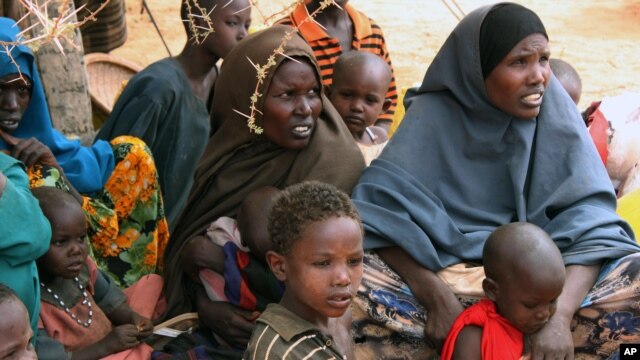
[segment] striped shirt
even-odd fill
[[[276,22],[280,24],[299,27],[299,33],[312,48],[321,70],[322,81],[325,86],[330,86],[332,82],[334,64],[343,52],[338,39],[331,37],[317,22],[309,21],[299,26],[309,15],[307,8],[300,2],[289,16]],[[380,115],[378,121],[385,121],[390,124],[393,120],[393,115],[397,106],[398,97],[393,69],[381,28],[371,19],[348,4],[344,7],[353,24],[354,31],[352,45],[352,50],[371,52],[381,57],[389,64],[392,74],[392,79],[386,97],[393,102],[385,114]]]
[[[282,360],[346,360],[346,356],[340,354],[332,338],[321,333],[317,327],[291,312],[279,304],[271,303],[258,319],[256,327],[253,332],[249,342],[248,347],[243,356],[243,360],[271,360],[275,359]]]

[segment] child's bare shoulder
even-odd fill
[[[452,359],[455,360],[481,360],[481,350],[482,328],[475,326],[465,326],[460,332],[456,340],[454,353]]]
[[[375,126],[370,126],[365,128],[365,130],[356,140],[358,143],[367,146],[371,146],[384,143],[388,140],[388,136],[385,130],[379,127]]]
[[[387,133],[384,129],[377,126],[372,126],[370,127],[369,127],[373,133],[376,137],[375,144],[380,144],[387,141],[388,137]]]

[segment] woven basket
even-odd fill
[[[100,52],[106,53],[123,45],[127,37],[126,8],[124,0],[110,0],[106,6],[97,14],[95,21],[89,21],[83,24],[80,29],[82,37],[84,50],[85,54]],[[80,21],[97,10],[105,0],[74,0],[76,10],[85,5],[85,8],[79,10],[77,16]]]
[[[111,54],[97,53],[85,54],[85,58],[92,108],[94,115],[94,128],[98,129],[111,112],[118,96],[122,91],[128,80],[143,68],[135,63]]]

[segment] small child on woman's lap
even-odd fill
[[[248,194],[243,201],[237,215],[237,226],[241,236],[242,244],[248,248],[254,257],[263,263],[266,263],[266,254],[272,247],[268,231],[268,218],[274,199],[281,193],[278,188],[271,186],[264,186],[253,191]]]
[[[271,186],[265,186],[252,191],[246,196],[241,205],[235,220],[228,217],[222,217],[211,224],[207,230],[206,235],[213,243],[222,247],[224,254],[224,262],[218,265],[217,269],[201,269],[198,275],[210,299],[214,301],[227,301],[251,311],[257,310],[262,311],[269,302],[278,302],[282,294],[282,286],[268,268],[265,257],[268,250],[272,248],[267,228],[269,211],[274,200],[280,192],[278,188]],[[254,312],[251,319],[255,320],[260,313]],[[258,287],[263,291],[255,292],[254,286]]]
[[[353,358],[353,346],[350,334],[351,319],[349,307],[361,280],[363,251],[363,230],[357,210],[347,195],[330,185],[317,182],[306,182],[286,188],[274,202],[269,217],[269,233],[273,249],[267,252],[266,261],[277,278],[285,283],[285,291],[279,304],[270,304],[258,319],[247,350],[244,355],[244,359],[259,358],[280,359],[286,354],[288,359],[325,359],[329,357],[340,359]]]
[[[453,324],[442,350],[441,360],[458,359],[493,359],[516,360],[526,358],[523,334],[532,334],[543,328],[555,312],[557,299],[562,291],[565,279],[565,268],[559,249],[546,232],[537,226],[529,223],[515,222],[498,227],[488,238],[483,249],[483,256],[485,275],[483,282],[483,288],[488,299],[483,300],[462,312]]]
[[[32,343],[33,331],[31,327],[27,309],[12,289],[5,285],[0,283],[0,313],[2,317],[0,324],[0,359],[13,359],[20,360],[37,359]]]
[[[36,348],[40,358],[53,359],[67,358],[76,359],[91,359],[102,358],[137,346],[143,340],[152,334],[153,328],[151,321],[134,312],[126,303],[127,298],[124,294],[107,275],[99,271],[95,263],[88,257],[87,226],[84,212],[74,197],[68,193],[53,187],[40,187],[32,190],[52,228],[51,244],[47,253],[37,260],[41,284],[41,306],[38,337],[36,343]],[[140,349],[141,353],[145,353],[146,349]]]
[[[390,67],[384,60],[374,54],[368,52],[350,51],[340,56],[334,65],[333,84],[327,88],[328,96],[352,134],[365,158],[367,166],[378,156],[388,141],[387,131],[374,125],[379,115],[385,113],[389,108],[392,102],[386,96],[387,90],[392,78]]]

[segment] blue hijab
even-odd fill
[[[575,106],[556,78],[552,75],[537,118],[518,120],[491,104],[486,91],[480,53],[480,31],[485,17],[492,7],[483,7],[467,15],[447,39],[427,71],[423,84],[415,94],[405,98],[406,114],[400,127],[383,152],[364,172],[352,194],[366,229],[365,247],[369,249],[399,246],[425,267],[433,271],[464,261],[481,261],[483,246],[489,234],[498,226],[515,221],[531,222],[548,232],[561,252],[566,265],[593,265],[640,251],[628,225],[616,215],[616,199],[611,182]],[[514,32],[519,29],[506,27],[503,32]]]
[[[44,92],[32,52],[25,45],[17,45],[11,49],[11,55],[19,67],[21,73],[31,79],[33,85],[30,102],[17,129],[10,135],[23,139],[34,137],[50,148],[69,180],[78,191],[85,194],[96,192],[102,188],[113,171],[114,165],[114,156],[110,144],[104,141],[98,141],[90,147],[83,147],[78,140],[70,140],[53,128]],[[0,18],[0,41],[11,42],[15,41],[20,30],[13,19]],[[4,49],[0,49],[0,77],[19,72]],[[0,139],[0,150],[8,149],[6,143]]]

